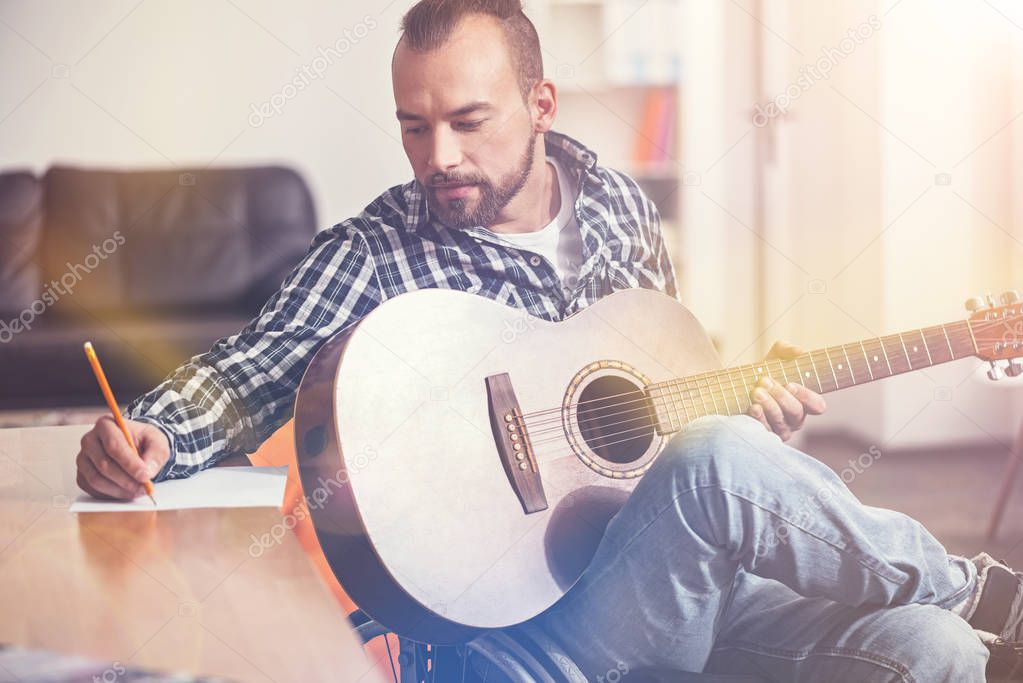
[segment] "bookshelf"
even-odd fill
[[[682,185],[687,176],[682,164],[682,63],[679,39],[683,0],[530,0],[524,4],[540,34],[547,76],[557,84],[559,99],[558,130],[575,137],[595,151],[602,165],[622,171],[633,177],[656,204],[662,216],[662,228],[677,269],[682,265],[681,243]]]

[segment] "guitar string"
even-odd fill
[[[786,369],[791,369],[795,375],[801,379],[809,379],[814,376],[819,377],[814,360],[822,356],[828,359],[830,370],[834,363],[830,349],[843,350],[843,356],[847,355],[846,345],[814,350],[793,359],[773,359],[751,364],[706,372],[682,378],[674,379],[648,385],[642,389],[633,389],[613,395],[578,402],[576,405],[601,401],[606,401],[613,398],[634,394],[652,387],[670,391],[682,385],[689,389],[691,384],[700,380],[715,380],[719,386],[714,386],[708,382],[705,386],[696,388],[710,390],[709,394],[716,402],[719,398],[727,404],[732,388],[724,384],[724,380],[731,380],[737,373],[741,382],[748,376],[751,381],[758,376],[774,376],[774,373],[760,371],[760,367],[766,367],[771,371],[770,364],[776,364],[782,369],[782,375],[787,377]],[[557,415],[559,420],[564,408],[560,407],[524,413],[521,417],[527,419],[543,415]],[[808,371],[802,371],[799,367],[799,361],[809,359],[814,370],[813,375]],[[861,383],[855,380],[855,367],[851,362],[848,366],[849,373],[854,382],[848,386]],[[984,331],[983,327],[993,327],[1005,324],[1000,321],[993,321],[981,327],[980,331]],[[904,351],[909,367],[907,371],[918,368],[913,368],[912,358]],[[887,351],[881,342],[877,348],[869,347],[874,350],[880,350],[887,357]],[[817,386],[823,391],[824,385],[830,383],[820,379]],[[879,342],[883,339],[889,339],[894,343],[895,334],[884,338],[875,338]],[[922,333],[928,330],[937,330],[940,326],[917,330]],[[868,371],[873,371],[869,366],[869,360],[863,359],[867,364]],[[653,400],[661,398],[674,399],[670,396],[666,397],[653,397]],[[926,345],[926,338],[921,333],[921,337]],[[841,388],[840,383],[836,383],[836,388]],[[929,361],[928,367],[935,364]],[[838,365],[845,365],[840,360]],[[892,372],[889,376],[900,373]],[[826,370],[824,377],[829,376]],[[948,360],[958,360],[953,357]],[[736,401],[733,394],[732,401]]]
[[[600,408],[583,409],[578,407],[575,414],[577,422],[581,428],[586,422],[601,421],[613,416],[643,410],[649,414],[652,407],[656,413],[657,407],[653,405],[653,401],[666,398],[670,399],[671,405],[664,405],[665,411],[673,410],[675,413],[675,420],[668,413],[668,426],[673,427],[676,418],[681,424],[709,414],[720,414],[729,415],[745,413],[752,402],[751,398],[746,393],[747,387],[745,383],[745,378],[740,373],[740,380],[744,385],[743,395],[748,397],[744,403],[739,397],[738,388],[733,381],[734,375],[739,372],[740,368],[729,368],[729,369],[712,373],[705,373],[715,380],[719,386],[715,387],[709,382],[702,386],[692,386],[694,382],[685,380],[676,380],[671,382],[678,388],[682,388],[688,396],[696,415],[691,417],[685,405],[685,396],[681,395],[677,397],[671,396],[651,397],[640,390],[635,389],[617,395],[619,396],[640,394],[638,398],[603,407],[616,407],[636,403],[643,403],[644,405],[612,413],[607,413],[594,417],[579,417],[580,413],[589,413],[596,412]],[[540,436],[547,433],[563,433],[561,409],[557,409],[558,416],[553,419],[542,421],[531,420],[531,426],[525,424],[526,420],[522,420],[524,425],[532,428],[532,436]],[[855,372],[855,367],[850,363],[848,369],[850,378],[856,385]],[[841,384],[832,364],[831,368],[836,388],[840,388]],[[632,422],[637,418],[631,418],[626,420],[620,420],[604,426],[612,426],[626,422]],[[708,402],[704,399],[708,394],[711,399],[711,411],[705,411]],[[914,369],[908,350],[905,354],[910,369]],[[607,401],[610,397],[602,397],[581,403],[601,401]],[[831,363],[831,352],[827,349],[816,352],[826,354]],[[678,405],[675,399],[681,399],[681,408],[686,417],[679,413]],[[996,322],[981,327],[983,332],[986,328],[997,326]],[[701,406],[696,405],[696,398],[699,399],[705,412],[700,411]],[[722,377],[728,378],[729,386],[725,386]],[[655,413],[653,417],[655,426],[659,421]],[[783,363],[788,362],[777,359],[769,362]],[[729,403],[734,403],[736,407],[735,413]],[[926,338],[921,334],[922,339],[926,344]],[[546,429],[538,428],[550,425]],[[823,388],[823,381],[818,384]],[[813,352],[804,355],[812,356]],[[899,341],[904,345],[904,339]],[[842,355],[847,355],[844,349]],[[571,416],[571,406],[568,412]],[[530,413],[529,415],[535,415],[538,413]],[[541,444],[544,441],[536,441]],[[930,361],[929,366],[934,364]],[[809,371],[804,374],[809,375]],[[694,388],[696,397],[694,398]]]
[[[782,367],[782,375],[787,377],[789,373],[784,370],[792,370],[792,374],[799,378],[798,362],[806,356],[817,358],[825,352],[821,350],[816,350],[802,355],[795,359],[771,359],[756,363],[715,370],[647,385],[644,389],[652,388],[670,390],[679,384],[695,382],[701,380],[714,380],[722,384],[719,390],[719,397],[730,391],[722,383],[722,377],[727,378],[738,374],[740,378],[753,380],[757,376],[774,376],[774,373],[764,372],[760,369],[774,363]],[[598,401],[602,401],[635,393],[640,390],[634,388],[629,391],[579,402],[578,405]],[[535,411],[523,414],[524,418],[529,418],[552,413],[559,413],[564,409],[560,407]],[[818,385],[823,389],[823,382]],[[808,377],[803,375],[803,380]],[[838,349],[842,347],[832,347]]]
[[[656,422],[651,422],[646,424],[601,435],[602,436],[585,443],[592,449],[601,449],[621,443],[641,438],[649,438],[657,435],[656,426]],[[720,390],[719,395],[723,396],[726,390],[721,380],[722,375],[732,375],[739,368],[730,368],[726,370],[707,373],[703,376],[712,376],[716,378],[719,384]],[[562,457],[560,454],[564,451],[566,457],[575,454],[570,444],[564,444],[568,447],[545,453],[540,453],[536,456],[544,460],[549,460],[551,456],[556,454]],[[546,445],[550,443],[555,443],[562,440],[563,435],[558,437],[535,440],[530,437],[530,447]],[[979,327],[980,331],[985,331],[989,328],[1000,326],[1004,326],[1004,321],[992,321],[989,323]],[[711,414],[729,414],[726,401],[726,411],[719,411],[716,402],[713,406],[713,412],[697,416],[700,417]],[[689,377],[685,380],[673,380],[670,382],[686,385],[693,383]],[[641,431],[642,433],[614,440],[607,442],[606,439],[613,439],[636,431]],[[792,362],[798,367],[797,359],[785,360],[778,359],[770,362],[777,362],[781,363]],[[618,396],[640,393],[643,391],[634,389],[631,391],[623,393]],[[516,418],[525,426],[525,414]],[[625,420],[606,426],[611,426],[625,422],[633,422],[633,420]],[[602,397],[591,401],[605,401],[610,397]],[[912,370],[912,361],[906,352],[907,360]],[[812,357],[814,351],[803,355]],[[649,399],[645,396],[641,399],[636,400],[648,401]],[[709,385],[697,389],[709,388],[714,389]],[[826,349],[825,351],[817,351],[817,353],[827,353]],[[954,356],[948,360],[957,360]],[[559,412],[563,409],[554,409]],[[538,413],[532,413],[528,415],[535,415]],[[851,374],[853,370],[851,366],[850,370]],[[581,423],[577,417],[577,423]],[[606,442],[600,443],[601,439]],[[930,362],[929,366],[935,364]],[[638,408],[632,410],[634,413]],[[539,412],[549,412],[547,411],[536,411]],[[924,341],[926,344],[926,338],[924,337]],[[881,349],[884,350],[883,343]],[[734,385],[730,388],[735,389]]]

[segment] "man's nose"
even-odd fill
[[[436,126],[434,130],[430,160],[431,170],[435,172],[446,172],[460,165],[462,158],[461,148],[456,135],[448,126]]]

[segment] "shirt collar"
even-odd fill
[[[585,180],[591,179],[603,186],[603,180],[595,173],[597,154],[571,137],[552,131],[545,133],[545,152],[559,161],[566,172],[572,173],[579,184],[582,193],[586,186]],[[430,221],[426,195],[418,181],[414,180],[405,185],[403,189],[407,210],[405,226],[407,232],[415,233],[420,226]]]

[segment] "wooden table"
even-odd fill
[[[342,609],[318,576],[292,533],[276,534],[281,542],[266,546],[253,543],[285,522],[280,511],[273,508],[206,509],[123,513],[69,513],[69,504],[78,494],[74,460],[87,425],[0,430],[0,642],[98,658],[126,665],[248,681],[356,681],[378,683],[380,676],[364,655]]]

